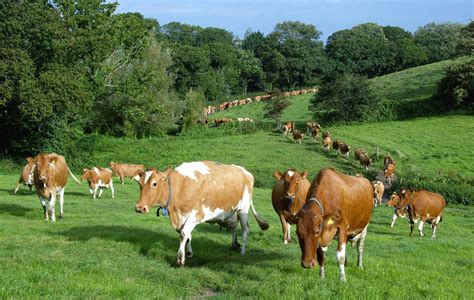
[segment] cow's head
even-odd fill
[[[33,166],[35,163],[35,158],[31,157],[27,157],[26,159],[27,163],[29,166]]]
[[[168,188],[169,190],[169,176],[171,173],[171,168],[164,172],[160,172],[155,169],[150,169],[145,172],[140,172],[140,179],[138,182],[140,186],[140,194],[139,199],[135,207],[135,211],[138,213],[148,213],[150,209],[154,206],[158,204],[164,204],[167,200],[164,196],[169,193]]]
[[[395,192],[393,192],[389,200],[386,205],[389,206],[396,207],[400,202],[400,196]]]
[[[407,190],[403,189],[400,193],[399,195],[400,201],[396,207],[395,211],[398,216],[402,218],[407,216],[408,211],[408,206],[410,203],[411,198],[414,196],[414,192]]]
[[[309,171],[305,170],[304,172],[300,173],[293,169],[289,169],[284,173],[283,174],[277,170],[273,175],[276,180],[283,180],[284,184],[285,192],[285,197],[291,200],[295,199],[297,188],[298,190],[298,184],[299,184],[301,180],[306,179]]]
[[[337,228],[337,224],[341,216],[334,214],[322,216],[319,206],[314,201],[310,201],[295,215],[291,215],[285,211],[284,214],[290,224],[297,224],[297,235],[299,240],[299,244],[302,252],[301,259],[301,265],[305,268],[313,268],[316,264],[316,252],[318,248],[327,247],[336,234]]]
[[[42,182],[45,187],[47,186],[48,180],[52,178],[52,173],[54,169],[56,163],[58,159],[58,155],[52,155],[44,153],[41,153],[36,156],[34,161],[35,163],[35,174],[36,174],[35,178],[41,182]]]

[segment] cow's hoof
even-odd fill
[[[193,252],[191,252],[187,251],[186,253],[186,257],[190,258],[191,257],[193,256]]]
[[[63,213],[62,215],[61,213],[59,216],[59,219],[61,219],[61,221],[64,217]]]
[[[239,250],[241,247],[241,246],[237,241],[235,244],[234,242],[231,246],[231,249],[235,250]]]
[[[177,262],[177,264],[179,268],[183,268],[184,266],[184,262]]]

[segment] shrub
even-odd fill
[[[441,102],[445,104],[450,109],[466,109],[469,111],[473,110],[474,106],[474,59],[471,59],[466,62],[458,64],[455,64],[449,67],[444,78],[438,83],[438,96]]]

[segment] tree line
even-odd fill
[[[249,30],[241,40],[225,29],[190,25],[174,22],[162,25],[157,20],[145,18],[139,13],[115,13],[118,4],[97,0],[4,0],[0,4],[0,148],[3,153],[21,155],[44,151],[67,152],[70,145],[92,133],[122,136],[146,137],[176,133],[190,127],[204,104],[228,100],[234,96],[251,93],[290,90],[319,85],[326,79],[342,73],[351,73],[372,77],[427,63],[443,60],[455,56],[462,25],[457,23],[427,24],[412,34],[401,28],[367,23],[333,33],[325,45],[321,39],[322,34],[314,25],[293,21],[278,23],[270,34]]]

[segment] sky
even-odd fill
[[[467,23],[474,18],[474,0],[312,0],[250,0],[237,1],[233,0],[133,0],[116,0],[120,4],[116,13],[131,12],[138,12],[148,18],[154,18],[162,25],[173,21],[205,27],[212,26],[226,29],[243,39],[246,30],[260,31],[266,34],[272,31],[277,23],[285,21],[299,21],[315,25],[317,29],[323,33],[322,40],[325,41],[333,32],[343,29],[347,29],[359,24],[369,22],[374,22],[384,26],[388,25],[401,27],[413,33],[417,28],[430,22],[454,22]]]

